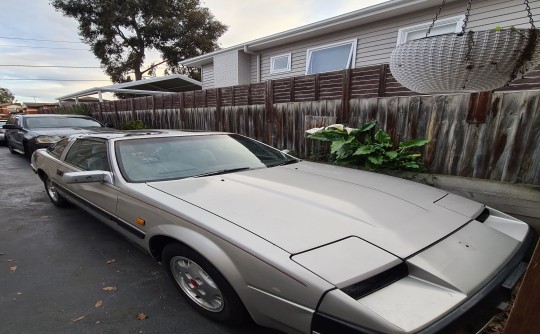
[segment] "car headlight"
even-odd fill
[[[35,138],[35,142],[39,144],[50,144],[55,143],[63,138],[59,136],[39,136]]]

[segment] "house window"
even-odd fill
[[[433,36],[451,33],[457,33],[461,32],[461,25],[463,24],[464,14],[459,16],[451,17],[437,20],[434,27],[431,30],[429,36]],[[405,43],[409,41],[426,37],[426,34],[432,22],[426,22],[421,24],[412,26],[406,27],[399,29],[398,34],[397,45]]]
[[[306,74],[312,74],[346,69],[354,67],[356,55],[356,51],[357,39],[342,42],[309,49],[307,51]]]
[[[289,53],[290,54],[285,54],[271,57],[270,62],[270,72],[271,74],[291,71],[291,54]]]

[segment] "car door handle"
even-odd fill
[[[56,174],[60,176],[63,176],[64,172],[63,170],[57,169]]]

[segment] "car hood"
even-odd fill
[[[149,186],[199,207],[238,225],[292,254],[309,250],[351,236],[355,236],[384,249],[397,256],[405,258],[429,246],[464,225],[484,207],[480,204],[457,197],[435,188],[388,176],[344,168],[306,162],[301,162],[293,165],[214,176],[148,183]]]
[[[65,137],[76,134],[85,134],[99,132],[107,132],[114,131],[114,129],[107,128],[101,127],[68,127],[64,128],[35,128],[28,131],[34,136],[39,136],[43,135],[50,136],[58,136]]]

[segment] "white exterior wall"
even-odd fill
[[[259,51],[261,58],[261,82],[271,79],[277,79],[305,75],[306,65],[306,49],[342,41],[357,39],[356,59],[354,67],[361,67],[388,63],[391,52],[395,48],[398,36],[398,29],[432,21],[438,6],[429,9],[415,12],[333,33],[325,34],[301,41]],[[482,30],[493,29],[497,26],[508,27],[512,25],[518,28],[530,28],[529,22],[522,0],[474,0],[472,4],[467,30]],[[234,50],[214,56],[214,83],[205,83],[206,79],[203,75],[203,87],[220,87],[257,82],[257,55],[245,55],[242,51]],[[291,71],[277,74],[270,74],[270,57],[287,53],[292,53],[291,66]],[[467,0],[447,3],[441,12],[440,19],[464,14],[467,6]],[[537,18],[540,24],[540,0],[529,0],[533,18]],[[248,70],[250,75],[245,75]]]
[[[206,89],[213,88],[214,86],[214,65],[212,64],[206,64],[201,67],[201,78],[203,86],[202,89]]]
[[[306,49],[336,42],[357,39],[357,50],[355,67],[361,67],[388,63],[391,52],[395,48],[400,28],[432,21],[438,6],[433,8],[365,25],[335,33],[328,34],[298,42],[261,51],[261,81],[305,75],[306,65]],[[484,30],[493,29],[497,26],[506,27],[513,25],[517,28],[530,28],[528,16],[526,16],[525,7],[522,0],[474,0],[472,4],[467,30]],[[270,74],[270,57],[292,52],[291,71],[277,74]],[[467,0],[462,0],[457,2],[447,3],[443,9],[439,18],[443,18],[463,15],[467,5]],[[540,1],[529,0],[534,18],[538,18],[540,24]],[[255,84],[257,75],[256,57],[252,55],[251,70],[251,82]]]
[[[251,55],[247,54],[246,54],[242,51],[238,51],[238,81],[237,85],[243,85],[250,84],[251,82]]]
[[[239,71],[238,67],[239,63],[238,50],[234,50],[219,54],[213,57],[214,63],[214,83],[213,88],[231,86],[238,85],[239,80],[238,75]],[[203,87],[207,85],[203,83]]]

